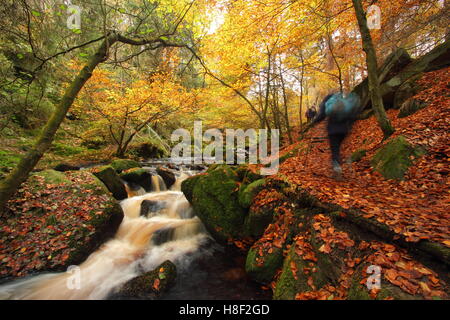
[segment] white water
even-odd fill
[[[188,254],[196,251],[207,236],[203,231],[203,227],[199,219],[192,216],[192,211],[182,192],[178,191],[182,180],[188,176],[182,173],[171,191],[159,191],[132,197],[120,202],[125,216],[114,238],[90,255],[87,260],[80,265],[80,285],[78,289],[70,285],[75,274],[66,272],[40,275],[10,283],[0,287],[0,299],[103,299],[127,281],[143,273],[153,269],[166,260],[174,261],[178,266],[189,263]],[[143,200],[151,200],[165,203],[165,208],[159,210],[155,216],[148,218],[140,216],[140,207]],[[176,228],[170,241],[158,246],[152,244],[151,239],[156,231],[170,228]],[[158,180],[158,191],[165,185]]]

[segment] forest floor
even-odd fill
[[[364,149],[368,152],[359,162],[343,165],[344,181],[340,182],[332,179],[331,159],[325,121],[312,128],[303,140],[282,150],[282,154],[297,149],[305,140],[310,143],[310,148],[308,152],[290,158],[281,164],[279,174],[285,176],[290,182],[298,185],[322,201],[335,203],[344,208],[360,209],[365,218],[374,219],[390,228],[397,234],[403,234],[408,242],[417,242],[422,239],[439,242],[450,248],[450,183],[449,170],[450,158],[449,129],[450,121],[449,79],[450,68],[427,74],[423,80],[427,88],[415,97],[430,103],[427,107],[406,118],[397,118],[399,110],[389,110],[387,113],[396,131],[391,138],[401,135],[413,145],[425,147],[428,152],[409,168],[403,181],[388,180],[372,169],[370,161],[378,149],[383,146],[386,142],[374,116],[366,120],[357,121],[341,147],[342,159],[348,159],[353,152]],[[309,142],[315,137],[325,138],[322,142],[314,143]]]

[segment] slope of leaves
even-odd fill
[[[416,242],[423,239],[439,242],[450,248],[450,226],[449,199],[450,185],[448,176],[450,156],[449,139],[450,135],[448,130],[450,121],[449,84],[450,68],[442,70],[426,74],[421,82],[425,89],[415,97],[428,102],[427,107],[408,117],[399,119],[397,110],[389,110],[388,115],[396,129],[393,138],[402,134],[412,145],[425,147],[428,153],[418,160],[408,171],[404,181],[386,180],[378,173],[373,171],[370,165],[370,160],[379,148],[385,144],[382,133],[374,117],[356,122],[351,133],[344,142],[342,148],[343,159],[348,159],[354,151],[363,149],[368,151],[360,162],[343,165],[345,181],[337,182],[331,178],[331,161],[325,121],[310,130],[306,139],[310,141],[309,150],[287,160],[281,165],[280,173],[291,182],[299,185],[322,201],[335,203],[344,208],[355,208],[364,213],[364,217],[385,224],[396,233],[404,235],[407,241]],[[312,138],[323,137],[324,141],[311,143]],[[287,150],[295,148],[291,145]]]
[[[16,215],[2,222],[0,232],[0,277],[9,276],[24,276],[33,272],[54,269],[67,264],[71,254],[91,238],[95,231],[95,221],[104,214],[103,210],[111,199],[108,195],[98,195],[95,189],[82,187],[93,182],[93,176],[87,173],[82,173],[75,175],[67,175],[73,184],[46,184],[42,178],[36,177],[39,185],[32,187],[25,185],[21,188],[16,198],[10,202],[10,207]]]

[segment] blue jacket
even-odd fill
[[[340,121],[330,117],[327,126],[327,130],[329,135],[340,134],[347,134],[350,130],[353,124],[356,119],[356,114],[352,114],[352,115]],[[314,123],[318,123],[326,118],[326,103],[335,93],[333,93],[326,96],[322,102],[319,107],[319,112],[317,116],[314,120]]]

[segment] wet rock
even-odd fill
[[[174,233],[175,233],[175,229],[171,228],[169,229],[165,229],[159,230],[154,233],[152,237],[152,243],[157,246],[161,245],[173,239]]]
[[[186,179],[182,184],[182,190],[192,205],[195,213],[201,219],[209,233],[218,241],[224,243],[230,238],[240,238],[244,233],[244,222],[247,212],[244,208],[239,205],[238,196],[238,175],[229,167],[225,165],[221,165],[209,170],[207,174],[202,174]]]
[[[111,162],[110,166],[116,170],[116,172],[120,173],[123,171],[131,169],[140,167],[139,163],[133,160],[123,159],[119,159]]]
[[[104,166],[96,169],[93,173],[98,178],[105,184],[108,189],[113,195],[115,199],[120,200],[126,199],[128,197],[125,186],[119,176],[116,172],[113,167],[109,166]]]
[[[150,299],[154,299],[159,297],[171,287],[175,282],[177,274],[176,266],[171,262],[167,260],[155,269],[140,276],[134,278],[125,283],[116,294],[117,296],[129,298]]]
[[[372,160],[372,167],[386,178],[391,179],[403,180],[406,172],[410,166],[412,166],[413,162],[410,158],[418,158],[426,152],[421,148],[415,147],[408,143],[403,136],[398,136],[389,142],[376,153]]]
[[[176,178],[174,173],[168,169],[160,166],[156,170],[159,176],[160,175],[164,182],[168,190],[176,181]]]
[[[150,192],[152,189],[152,184],[151,179],[152,175],[146,170],[141,168],[132,168],[121,173],[120,176],[124,181],[138,185],[145,189],[145,191]]]
[[[168,168],[174,170],[179,171],[180,169],[177,165],[170,163],[168,163],[167,166]]]
[[[141,208],[140,213],[141,216],[151,217],[160,210],[166,207],[166,202],[147,200],[143,200],[141,204]]]

